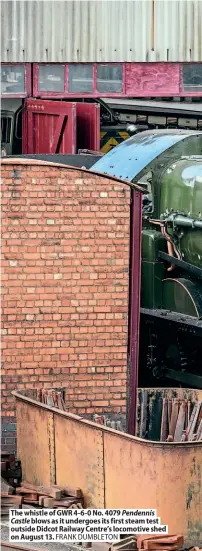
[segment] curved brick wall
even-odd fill
[[[80,170],[24,162],[14,165],[5,160],[2,165],[2,334],[2,385],[3,445],[8,449],[14,446],[14,401],[11,395],[13,389],[48,387],[67,387],[66,397],[72,412],[87,415],[100,412],[125,414],[126,400],[129,259],[130,205],[130,188],[123,183]],[[11,433],[5,432],[6,426]]]

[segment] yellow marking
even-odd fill
[[[129,138],[129,134],[126,132],[119,132],[119,134],[123,139],[124,140],[128,139]]]
[[[105,153],[106,153],[112,149],[114,147],[118,145],[119,145],[119,143],[116,139],[112,137],[113,138],[110,138],[102,148],[101,151]]]

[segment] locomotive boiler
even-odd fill
[[[202,133],[186,131],[159,131],[141,133],[131,138],[103,157],[93,166],[93,170],[108,173],[122,178],[135,184],[139,183],[145,190],[143,201],[142,251],[141,315],[140,320],[140,360],[139,379],[140,385],[157,385],[178,383],[183,386],[192,386],[202,389]]]

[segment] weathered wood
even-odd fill
[[[59,490],[67,496],[79,498],[82,498],[83,496],[82,490],[80,488],[68,486],[62,487],[64,486],[53,485],[52,487],[57,489]]]
[[[162,414],[161,427],[160,440],[165,442],[168,435],[168,400],[167,398],[163,398]]]
[[[181,440],[182,435],[185,425],[185,420],[186,406],[185,402],[182,402],[180,406],[179,412],[176,425],[174,436],[174,441],[176,442]]]
[[[34,485],[25,481],[23,481],[23,488],[38,493],[36,494],[45,495],[48,497],[51,497],[55,499],[60,499],[62,496],[62,487],[61,489],[55,486],[55,485],[50,487],[46,487]]]
[[[179,409],[179,403],[177,399],[176,398],[173,402],[172,409],[171,419],[169,429],[169,435],[172,435],[174,439],[174,435],[177,421]]]

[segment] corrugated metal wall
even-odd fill
[[[124,0],[56,1],[30,1],[11,0],[1,2],[1,19],[2,23],[1,44],[1,62],[80,62],[119,62],[174,61],[202,61],[202,0]]]

